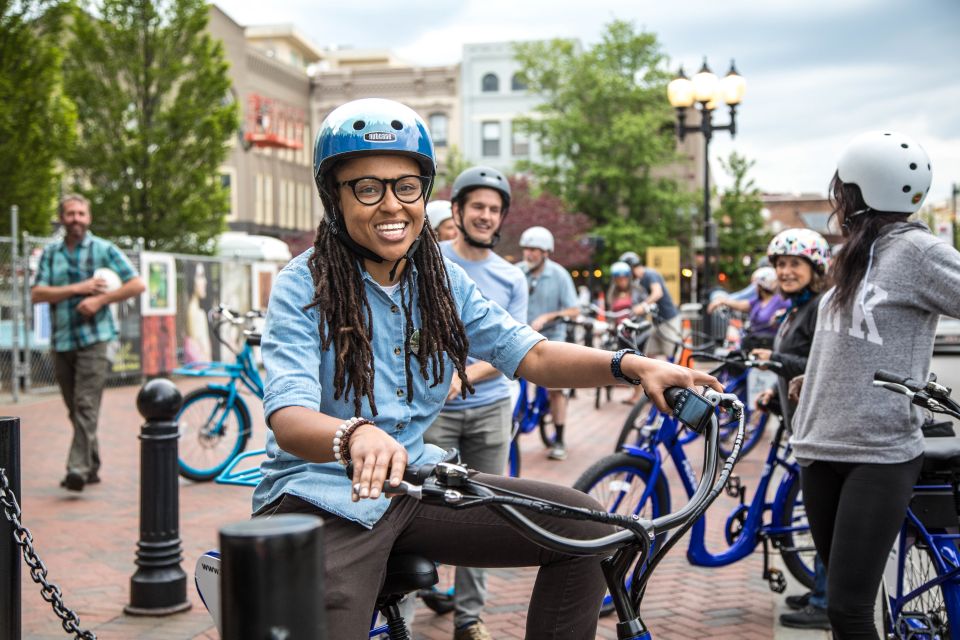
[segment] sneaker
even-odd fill
[[[84,477],[79,473],[71,471],[66,476],[61,482],[60,485],[68,490],[78,492],[82,491],[86,482]]]
[[[831,630],[830,622],[826,612],[824,609],[807,606],[801,610],[793,613],[782,614],[779,619],[782,626],[793,628]]]
[[[788,608],[798,611],[803,609],[808,606],[812,592],[807,592],[801,595],[797,595],[787,596],[785,599],[785,603]]]
[[[558,443],[552,446],[548,454],[548,458],[552,460],[565,460],[567,457],[567,452],[564,444]]]
[[[492,636],[482,622],[478,621],[461,628],[455,629],[453,638],[456,640],[492,640]]]

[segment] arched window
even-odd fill
[[[511,87],[512,91],[527,91],[527,84],[522,74],[518,72],[513,75],[511,82]]]
[[[444,113],[437,112],[429,115],[428,119],[428,123],[434,145],[438,147],[445,147],[448,142],[448,116]]]
[[[499,80],[496,74],[488,73],[482,77],[482,92],[499,92]]]

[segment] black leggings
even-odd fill
[[[802,468],[801,477],[804,502],[816,548],[827,569],[827,589],[828,613],[835,639],[879,639],[874,622],[874,605],[887,557],[901,526],[923,459],[922,455],[908,462],[896,464],[845,463],[818,461]]]

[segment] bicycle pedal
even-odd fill
[[[781,570],[775,568],[771,568],[767,570],[765,577],[767,579],[769,587],[772,591],[779,594],[785,592],[787,585],[785,577]]]
[[[740,477],[736,475],[731,475],[725,487],[725,491],[728,496],[732,498],[739,498],[743,496],[744,491]]]

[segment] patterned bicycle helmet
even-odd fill
[[[829,246],[822,235],[810,229],[800,228],[783,230],[773,238],[768,247],[767,256],[774,265],[777,256],[797,256],[807,259],[813,266],[818,273],[824,274],[829,267],[830,251]]]

